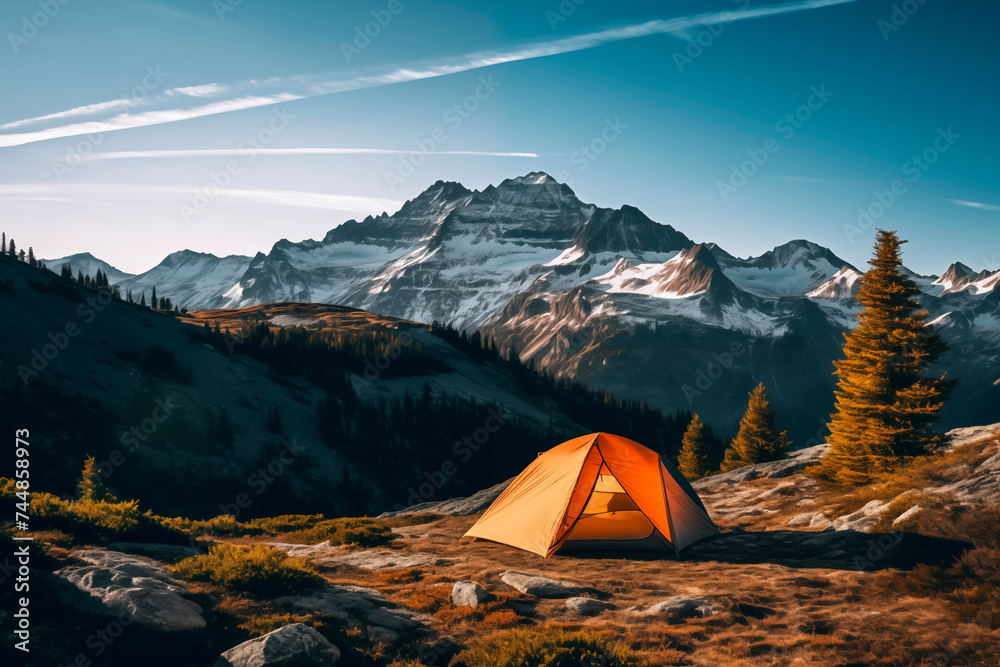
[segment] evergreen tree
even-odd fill
[[[36,266],[36,259],[33,252],[33,248],[29,246],[28,255],[27,253],[28,261],[29,265],[33,267]]]
[[[83,274],[82,275],[82,270],[78,270],[78,273],[76,281],[81,284],[85,284],[85,278]]]
[[[931,429],[955,383],[943,377],[924,377],[922,373],[946,351],[946,345],[936,329],[926,325],[927,312],[921,309],[917,300],[919,287],[901,271],[901,241],[894,231],[879,230],[869,271],[862,275],[858,301],[865,307],[858,316],[859,326],[845,336],[844,359],[834,362],[839,380],[835,395],[835,410],[829,423],[831,451],[811,472],[818,477],[841,484],[854,485],[863,484],[940,444],[942,438]]]
[[[97,465],[93,456],[88,456],[85,461],[80,480],[77,485],[78,497],[80,501],[108,501],[116,499],[114,494],[104,486],[102,475]]]
[[[5,253],[7,248],[6,235],[4,231],[2,234],[2,245],[0,245],[0,252]]]
[[[13,258],[17,257],[15,242],[13,238],[9,241],[9,256]]]
[[[709,453],[709,448],[704,431],[704,424],[700,421],[699,416],[695,413],[682,438],[682,448],[678,458],[678,467],[681,473],[689,480],[693,481],[706,476],[712,472]]]
[[[151,308],[155,309],[158,307],[158,303],[157,299],[155,286],[153,286],[152,289],[151,304]]]
[[[146,307],[146,301],[145,294],[144,290],[141,294],[141,296],[139,305],[143,307]]]
[[[26,261],[25,260],[25,252],[22,248],[22,250],[20,250],[17,256],[18,260],[22,262]]]
[[[738,433],[726,451],[721,471],[729,471],[753,464],[782,459],[788,446],[787,431],[778,432],[775,423],[775,416],[770,405],[762,382],[750,394],[748,408],[741,421]]]

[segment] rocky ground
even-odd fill
[[[696,481],[695,486],[723,534],[687,548],[678,560],[672,555],[612,552],[558,554],[548,559],[492,542],[459,540],[504,486],[388,517],[398,537],[389,547],[355,549],[328,545],[270,544],[316,565],[326,583],[311,592],[276,597],[268,604],[281,612],[307,618],[228,648],[210,640],[217,666],[312,665],[444,665],[461,648],[490,632],[522,625],[599,629],[627,643],[650,665],[811,665],[844,667],[867,665],[986,665],[1000,662],[1000,590],[988,588],[958,599],[918,585],[934,566],[947,567],[973,545],[956,539],[946,530],[928,530],[928,521],[1000,504],[1000,425],[954,431],[950,450],[893,481],[850,495],[823,489],[800,471],[824,453],[824,445],[803,450],[784,461],[754,466]],[[208,587],[180,580],[169,565],[198,551],[193,547],[121,543],[72,551],[65,566],[46,576],[58,602],[85,616],[119,619],[121,626],[142,628],[143,636],[170,636],[205,649],[224,606]]]

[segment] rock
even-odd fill
[[[407,553],[403,551],[384,548],[353,550],[338,546],[331,546],[328,541],[313,545],[303,545],[269,542],[268,545],[281,549],[291,556],[306,558],[319,565],[332,568],[350,566],[370,570],[433,566],[437,567],[449,565],[454,561],[428,553]]]
[[[166,570],[150,559],[114,551],[96,550],[83,550],[72,554],[89,565],[70,565],[56,571],[55,575],[72,584],[90,596],[98,609],[110,614],[131,619],[137,624],[158,631],[167,632],[204,629],[206,625],[200,606],[181,596],[187,591]],[[95,611],[90,607],[84,611]]]
[[[369,626],[367,629],[367,636],[373,641],[388,645],[395,645],[401,640],[400,635],[396,632],[388,628],[377,626]]]
[[[295,623],[280,628],[260,637],[249,640],[230,649],[223,653],[214,667],[326,667],[338,664],[340,660],[340,651],[316,630],[302,623]]]
[[[893,521],[892,525],[895,526],[912,518],[916,516],[922,509],[919,505],[915,505],[907,510],[901,514]]]
[[[145,556],[164,562],[176,562],[192,556],[200,555],[206,552],[191,546],[153,543],[139,543],[115,542],[106,546],[109,550]]]
[[[814,527],[825,527],[832,524],[827,516],[820,512],[798,514],[787,521],[786,525],[795,527],[799,526]]]
[[[829,451],[830,446],[826,444],[822,444],[791,452],[787,458],[777,461],[762,463],[749,466],[732,471],[709,476],[693,482],[692,486],[700,493],[704,490],[713,494],[719,487],[732,482],[747,481],[760,478],[785,478],[801,471],[821,458]]]
[[[280,597],[273,602],[294,613],[318,613],[341,621],[352,626],[361,627],[380,635],[380,641],[393,636],[398,640],[398,633],[413,631],[421,627],[426,617],[416,612],[392,606],[379,591],[357,586],[326,584],[323,588],[307,594]],[[391,636],[381,630],[393,631]]]
[[[471,581],[459,581],[454,584],[451,596],[452,603],[457,607],[469,607],[474,608],[487,601],[491,597],[479,584]]]
[[[669,624],[679,624],[686,620],[693,618],[700,618],[714,615],[719,613],[719,608],[703,597],[675,596],[667,599],[653,605],[640,613],[644,615],[654,615],[664,617]]]
[[[946,434],[949,443],[947,447],[949,451],[955,448],[995,435],[1000,429],[1000,423],[997,424],[958,428],[950,430]]]
[[[789,483],[781,484],[773,488],[763,492],[757,496],[757,500],[762,500],[784,496],[794,495],[797,489],[800,488],[798,484],[791,482]]]
[[[576,583],[556,580],[541,576],[527,574],[518,572],[509,571],[501,574],[501,581],[523,593],[537,597],[550,599],[571,597],[591,590]]]
[[[582,616],[596,616],[608,609],[615,608],[612,604],[591,598],[581,597],[573,597],[566,600],[565,604],[568,610]]]
[[[850,514],[839,517],[833,520],[833,525],[837,531],[848,530],[854,530],[860,532],[867,532],[879,519],[882,513],[888,506],[889,502],[875,499],[869,502],[864,506],[858,510]]]
[[[382,513],[378,518],[387,518],[412,514],[427,513],[455,516],[466,516],[478,513],[484,510],[492,504],[514,479],[512,478],[508,480],[489,488],[478,492],[472,496],[441,501],[435,501],[416,504],[401,510]]]

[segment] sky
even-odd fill
[[[715,242],[736,256],[755,256],[791,239],[809,238],[861,268],[868,259],[876,227],[897,229],[906,240],[904,262],[916,272],[940,274],[955,260],[978,270],[1000,270],[1000,143],[996,120],[999,4],[964,0],[661,1],[549,0],[494,2],[239,0],[33,0],[4,0],[0,10],[0,229],[44,258],[88,251],[127,272],[147,271],[173,250],[190,249],[220,255],[266,253],[276,240],[318,238],[346,220],[393,210],[440,179],[478,188],[538,170],[569,184],[582,200],[611,208],[629,204],[701,242]]]

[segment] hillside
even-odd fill
[[[516,472],[517,464],[504,453],[533,454],[547,443],[587,429],[580,421],[625,419],[640,406],[618,408],[600,398],[546,384],[528,370],[462,339],[433,334],[428,326],[342,307],[284,303],[233,311],[196,313],[184,318],[126,303],[30,266],[0,256],[0,310],[10,322],[2,351],[4,422],[9,428],[31,428],[39,458],[38,483],[53,492],[72,494],[83,458],[93,455],[103,467],[107,484],[124,498],[139,498],[151,510],[211,517],[245,494],[253,503],[234,510],[247,517],[288,511],[360,514],[471,492]],[[675,448],[684,419],[663,418],[647,413],[649,436],[667,452]]]
[[[271,659],[306,665],[308,651],[339,657],[342,667],[464,666],[465,650],[506,637],[523,651],[540,636],[558,642],[583,629],[596,647],[617,640],[621,666],[658,667],[693,665],[859,667],[903,667],[941,664],[970,667],[997,663],[1000,658],[1000,588],[998,516],[1000,457],[1000,424],[949,433],[951,447],[855,493],[824,489],[802,474],[802,467],[822,453],[823,444],[784,461],[753,466],[698,481],[696,486],[723,534],[687,547],[679,559],[670,554],[622,551],[560,552],[547,559],[497,543],[459,540],[504,485],[465,500],[454,499],[382,520],[322,521],[320,517],[286,516],[251,522],[159,520],[163,525],[144,539],[103,529],[96,541],[81,539],[86,523],[61,522],[61,530],[42,533],[47,555],[34,573],[48,613],[35,632],[46,638],[43,656],[67,662],[89,633],[116,615],[130,626],[118,642],[95,642],[106,665],[134,664],[136,654],[148,665],[228,665],[266,640]],[[228,571],[226,578],[210,579],[194,566],[210,540],[237,560],[267,553],[286,578],[268,583],[263,570]],[[56,522],[52,509],[37,512],[35,523]],[[199,536],[188,545],[156,543]],[[64,619],[57,636],[48,619]]]

